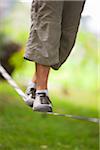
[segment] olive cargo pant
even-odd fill
[[[60,68],[61,65],[65,62],[71,51],[75,43],[75,41],[79,25],[80,19],[84,4],[84,1],[58,1],[37,0],[33,0],[31,8],[31,25],[29,37],[26,45],[26,49],[24,57],[25,59],[36,62],[40,64],[46,65],[51,67],[56,70]]]

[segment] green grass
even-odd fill
[[[44,150],[42,149],[51,150],[95,150],[99,149],[98,146],[99,135],[98,134],[98,124],[84,121],[76,120],[58,116],[44,116],[39,113],[33,112],[30,108],[26,106],[19,96],[17,94],[7,83],[3,82],[0,85],[0,150]],[[85,93],[80,93],[76,91],[70,91],[70,93],[69,94],[63,93],[63,91],[57,93],[56,91],[54,92],[50,91],[50,95],[53,102],[54,107],[54,111],[62,113],[74,114],[75,115],[94,117],[97,117],[98,115],[94,99],[93,95]],[[84,101],[81,101],[83,97]]]

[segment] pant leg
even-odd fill
[[[31,20],[32,24],[31,26],[30,33],[28,41],[26,45],[26,49],[24,57],[27,59],[38,63],[41,64],[49,66],[59,63],[59,52],[61,33],[61,29],[62,15],[63,5],[63,1],[56,1],[38,0],[34,0],[32,4],[31,15]]]
[[[66,60],[72,50],[73,47],[75,43],[77,33],[80,21],[82,10],[83,12],[84,1],[65,1],[64,3],[62,22],[62,31],[60,44],[59,57],[59,63],[55,65],[52,66],[53,69],[59,69],[60,67]]]

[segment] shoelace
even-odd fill
[[[40,98],[42,104],[51,104],[49,103],[53,104],[52,103],[49,98],[46,94],[47,93],[37,93],[37,94]]]
[[[27,95],[31,95],[31,97],[33,97],[34,99],[36,90],[35,88],[31,88],[29,87],[26,92]]]

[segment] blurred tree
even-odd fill
[[[11,75],[15,68],[14,64],[10,62],[11,57],[17,52],[19,52],[21,49],[21,45],[19,45],[19,44],[12,41],[3,33],[0,33],[0,61],[1,65],[3,65],[6,70],[7,70],[10,75]]]

